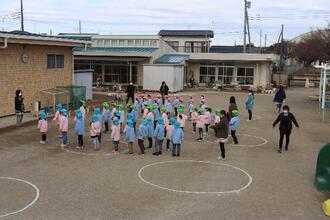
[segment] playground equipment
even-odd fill
[[[318,157],[315,176],[314,185],[319,191],[324,192],[330,192],[330,159],[329,161],[330,153],[330,143],[329,143],[320,150]],[[322,205],[325,215],[330,216],[330,200],[326,200]]]
[[[325,109],[326,107],[330,107],[330,100],[327,100],[327,85],[329,85],[330,75],[330,66],[327,64],[322,64],[314,67],[321,69],[321,74],[319,90],[319,99],[320,107],[321,109]]]

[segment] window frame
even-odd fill
[[[65,65],[65,58],[64,54],[47,54],[47,69],[64,69]],[[50,61],[49,58],[52,57],[54,58],[53,63],[53,65],[50,65]]]

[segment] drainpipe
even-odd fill
[[[4,49],[8,47],[8,38],[4,37],[4,45],[2,46],[0,46],[0,49]]]

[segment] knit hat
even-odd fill
[[[86,106],[86,101],[84,100],[80,100],[80,103],[84,106]]]
[[[162,112],[166,113],[166,107],[162,107],[161,109],[161,113]]]
[[[174,124],[175,129],[176,128],[180,128],[180,124],[177,120]]]
[[[128,120],[127,123],[128,126],[132,128],[134,127],[134,124],[132,120]]]
[[[105,108],[109,108],[110,107],[109,103],[105,102],[103,104],[104,109]]]
[[[94,110],[94,114],[97,115],[101,114],[99,113],[101,112],[99,107],[96,107]]]
[[[220,116],[221,109],[220,108],[216,108],[215,110],[215,114],[218,116]]]
[[[178,114],[180,115],[184,113],[185,112],[184,108],[182,109],[178,109]]]
[[[44,111],[43,111],[39,113],[39,118],[42,119],[46,119],[46,115]]]
[[[98,116],[94,114],[92,117],[92,122],[97,122],[99,120]]]
[[[124,109],[123,105],[118,105],[118,109],[121,111],[125,110]]]
[[[113,102],[111,103],[112,107],[116,107],[115,108],[117,107],[117,103]]]
[[[61,104],[57,104],[56,106],[56,110],[59,111],[61,111],[62,107],[62,105]]]
[[[236,117],[239,115],[239,111],[237,110],[233,110],[232,113],[233,116]]]
[[[198,109],[197,113],[198,111],[198,114],[203,114],[204,112],[204,110],[202,109]]]
[[[113,124],[116,126],[120,125],[119,124],[119,122],[118,118],[114,118],[113,120]]]
[[[80,110],[76,110],[75,115],[77,119],[82,119],[82,112]]]
[[[61,115],[62,114],[65,116],[69,115],[68,114],[67,110],[63,108],[64,109],[61,109],[60,113],[61,111]]]

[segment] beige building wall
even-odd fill
[[[15,92],[17,89],[21,89],[25,98],[24,101],[26,111],[30,111],[33,110],[33,102],[40,99],[39,94],[39,90],[51,88],[58,86],[64,86],[71,85],[73,79],[72,70],[73,66],[72,57],[72,50],[70,47],[50,46],[33,45],[9,44],[7,48],[3,49],[0,49],[0,117],[15,114],[15,107],[14,102]],[[64,68],[60,69],[47,69],[47,54],[64,54]],[[27,54],[29,58],[27,63],[23,63],[21,57],[23,52]]]

